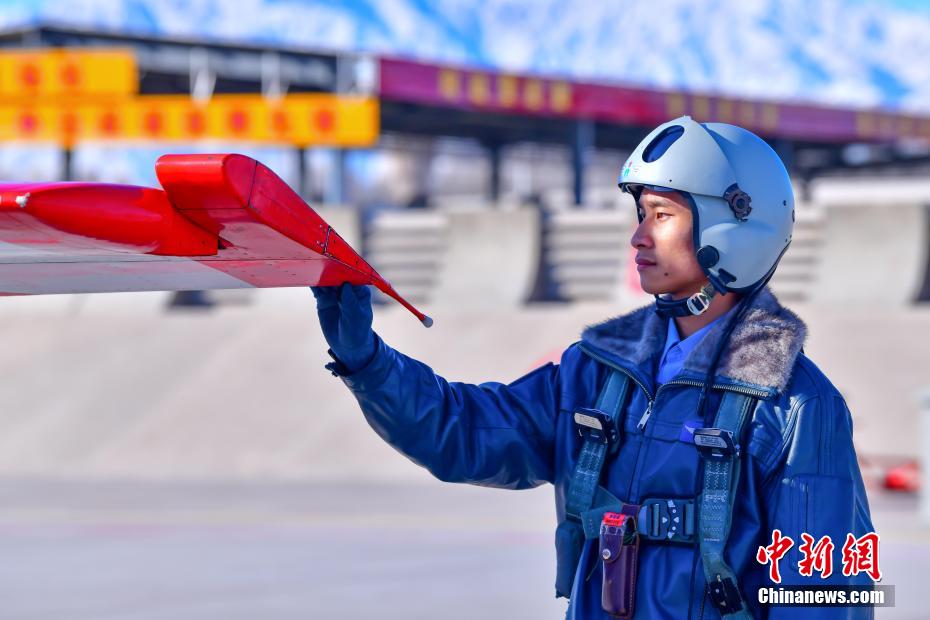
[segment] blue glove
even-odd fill
[[[323,287],[310,287],[317,301],[317,311],[324,336],[330,347],[329,353],[344,366],[348,373],[353,373],[365,367],[374,357],[377,345],[372,327],[372,314],[371,294],[368,286],[357,286],[345,283],[339,286]]]

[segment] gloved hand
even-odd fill
[[[310,287],[317,301],[317,311],[324,336],[330,347],[330,352],[351,373],[361,370],[372,360],[376,351],[375,335],[372,329],[372,314],[371,294],[368,286],[358,286],[345,283],[339,286],[323,287]]]

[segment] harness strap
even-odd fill
[[[568,598],[572,592],[576,575],[586,538],[582,520],[583,514],[596,504],[610,500],[598,496],[600,478],[607,455],[620,447],[620,414],[632,382],[627,375],[611,369],[599,394],[595,409],[581,409],[574,413],[575,424],[584,441],[569,484],[565,506],[566,518],[560,522],[556,530],[556,596]]]
[[[604,463],[609,450],[616,447],[617,440],[612,441],[608,438],[610,429],[602,429],[602,433],[590,432],[586,433],[584,442],[574,469],[565,504],[566,514],[570,517],[580,521],[584,512],[593,506]],[[594,413],[600,414],[603,423],[612,425],[613,430],[619,429],[619,419],[622,407],[630,388],[631,381],[627,375],[615,370],[611,370],[604,385],[599,394]],[[588,415],[583,415],[585,421],[595,419]],[[576,421],[580,419],[576,412]]]
[[[723,555],[730,532],[733,508],[740,475],[741,462],[739,441],[755,401],[753,397],[733,392],[725,392],[717,412],[714,429],[699,429],[695,431],[695,441],[701,451],[704,462],[704,480],[699,502],[698,525],[701,557],[711,600],[724,619],[731,620],[750,620],[751,616],[737,585],[736,576],[724,559]]]

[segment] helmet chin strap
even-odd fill
[[[675,300],[655,295],[655,311],[660,317],[667,318],[691,316],[697,316],[703,314],[709,307],[712,299],[717,292],[717,290],[709,280],[698,292],[686,298]]]

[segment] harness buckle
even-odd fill
[[[718,573],[715,580],[708,584],[708,589],[711,601],[720,613],[723,616],[737,612],[743,608],[743,602],[739,591],[734,582],[730,577],[723,578]]]
[[[731,432],[723,429],[715,428],[699,428],[694,430],[693,439],[694,443],[702,457],[709,459],[721,460],[731,458],[739,455],[739,446],[735,443]]]
[[[650,540],[669,542],[693,543],[695,539],[695,511],[693,499],[669,499],[654,498],[644,500],[639,508],[636,521],[637,529],[641,535]]]
[[[620,432],[610,415],[596,409],[578,408],[574,413],[574,421],[579,434],[583,439],[606,445],[610,454],[614,453],[620,446]]]

